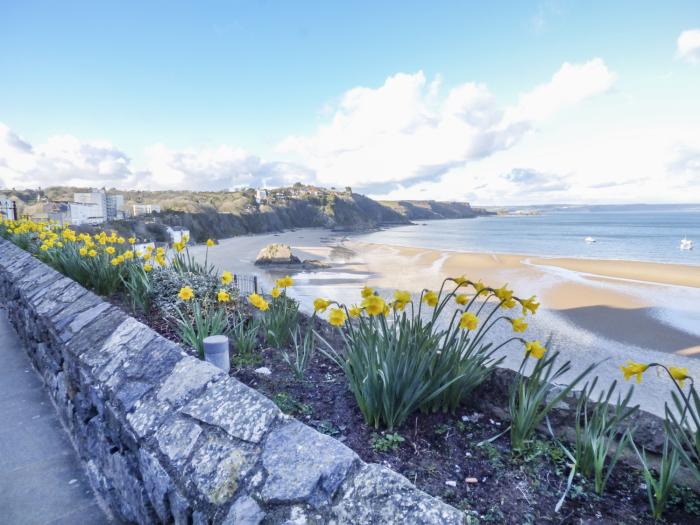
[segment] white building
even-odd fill
[[[155,213],[160,213],[161,209],[160,204],[134,204],[132,208],[133,208],[133,216],[145,215]]]
[[[190,234],[189,230],[185,229],[177,228],[171,228],[170,226],[166,226],[166,230],[170,237],[173,243],[177,243],[182,242],[183,238],[190,239]]]
[[[18,218],[17,215],[16,202],[12,200],[4,198],[0,198],[0,219],[4,219],[15,220]]]
[[[93,205],[97,207],[94,216],[103,218],[98,222],[102,222],[124,218],[124,200],[123,195],[115,194],[109,194],[104,190],[94,190],[90,192],[74,193],[74,199],[75,203]]]
[[[88,224],[95,225],[105,222],[103,208],[96,204],[90,203],[74,202],[68,204],[70,219],[70,223],[73,225],[81,225]]]
[[[267,201],[268,197],[268,191],[264,189],[258,189],[257,188],[255,197],[257,202],[260,203]]]

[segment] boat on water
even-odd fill
[[[595,243],[597,242],[595,238],[589,236],[585,238],[584,241],[589,244]]]
[[[693,241],[684,237],[680,242],[680,249],[683,250],[691,250],[695,247]]]

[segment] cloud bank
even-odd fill
[[[467,200],[483,204],[582,202],[688,201],[700,183],[700,121],[689,107],[678,118],[652,116],[644,99],[630,106],[638,120],[629,119],[630,109],[624,107],[631,99],[615,90],[616,76],[600,57],[579,63],[563,63],[547,80],[503,102],[483,83],[473,81],[446,88],[439,76],[429,80],[423,72],[393,74],[377,87],[355,87],[342,94],[313,132],[282,138],[269,159],[227,144],[206,148],[172,148],[158,142],[139,152],[139,162],[110,142],[59,135],[34,143],[0,122],[0,187],[31,187],[55,185],[102,186],[122,188],[211,190],[288,185],[298,181],[328,186],[348,186],[372,196],[395,199],[418,199]],[[679,38],[679,57],[692,62],[699,48],[691,37]]]
[[[402,184],[433,180],[453,169],[513,147],[532,129],[561,110],[609,90],[615,78],[601,59],[597,58],[581,64],[564,63],[549,81],[520,96],[516,105],[509,108],[500,104],[484,84],[470,82],[454,87],[443,94],[439,77],[429,82],[422,71],[412,74],[398,74],[386,79],[383,85],[375,89],[360,87],[350,90],[342,96],[329,122],[322,125],[312,135],[288,137],[278,148],[279,153],[295,156],[312,169],[321,183],[351,185],[366,189],[377,184],[398,183]]]

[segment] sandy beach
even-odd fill
[[[445,277],[461,275],[496,286],[507,283],[520,296],[537,295],[542,305],[536,317],[531,319],[526,338],[546,340],[551,334],[557,348],[573,365],[572,374],[593,362],[600,362],[598,373],[605,384],[622,377],[618,367],[627,359],[643,362],[656,361],[688,367],[691,374],[700,377],[700,289],[700,267],[625,261],[531,257],[523,255],[455,252],[360,242],[341,234],[322,229],[305,229],[280,233],[225,239],[209,250],[208,259],[222,270],[258,275],[262,287],[269,290],[274,279],[289,270],[264,270],[253,265],[258,251],[269,243],[279,242],[291,245],[294,253],[302,259],[318,259],[328,266],[320,270],[291,272],[296,282],[294,293],[304,309],[310,310],[313,299],[320,296],[329,297],[350,304],[358,302],[360,289],[366,284],[388,294],[394,289],[399,288],[418,293],[424,288],[437,288]],[[645,388],[636,388],[635,399],[647,409],[662,414],[664,396],[657,393],[668,391],[670,385],[667,379],[648,374],[644,381]],[[505,366],[517,369],[522,355],[521,348],[504,348]],[[197,246],[192,252],[203,257],[205,247]]]

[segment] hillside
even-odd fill
[[[190,230],[193,240],[202,241],[210,237],[219,238],[305,227],[325,227],[339,230],[358,231],[390,225],[408,224],[413,220],[469,218],[489,212],[471,208],[468,203],[425,201],[376,201],[363,195],[351,192],[348,187],[344,191],[297,184],[291,187],[269,190],[267,197],[258,203],[254,189],[212,192],[170,191],[108,191],[124,195],[125,210],[131,210],[133,204],[142,203],[160,204],[162,212],[150,215],[135,217],[113,222],[108,226],[125,234],[135,234],[139,237],[157,240],[166,240],[165,226],[180,227]],[[1,193],[17,200],[20,215],[40,215],[44,201],[67,202],[72,200],[74,192],[87,190],[83,188],[52,187],[41,191],[26,190]]]

